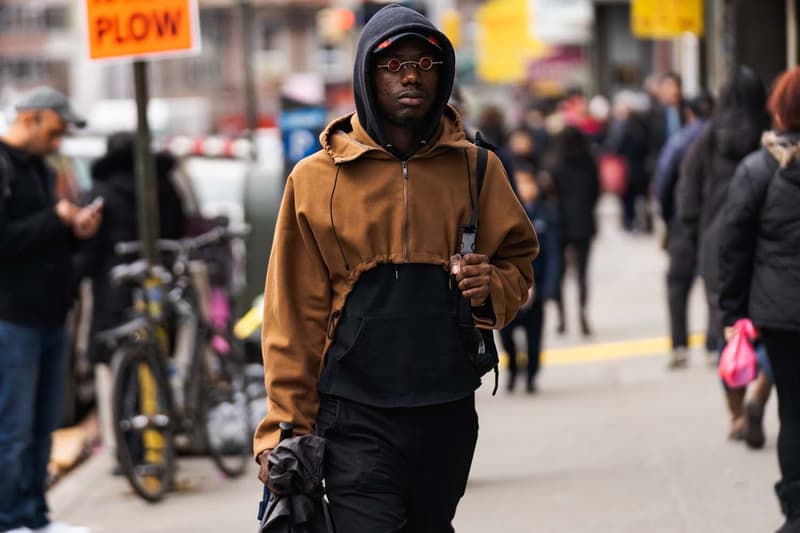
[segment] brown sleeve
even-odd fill
[[[494,320],[475,315],[478,326],[489,328],[501,328],[510,322],[528,298],[528,289],[532,286],[533,280],[532,262],[538,253],[539,245],[535,231],[528,217],[512,189],[508,179],[498,158],[490,152],[484,181],[479,200],[479,215],[477,243],[477,252],[489,256],[492,267],[490,294],[491,304],[494,311]]]
[[[287,182],[276,226],[265,286],[262,334],[262,346],[267,396],[267,415],[257,428],[254,439],[254,451],[256,458],[264,451],[274,448],[279,442],[279,422],[292,422],[297,435],[314,432],[318,407],[317,383],[326,337],[326,328],[331,300],[331,292],[328,272],[311,229],[302,213],[298,212],[295,182],[291,175]]]

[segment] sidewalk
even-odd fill
[[[544,371],[540,394],[532,398],[524,394],[490,396],[488,384],[479,392],[480,438],[467,492],[459,507],[455,522],[458,533],[496,532],[499,523],[504,533],[718,533],[747,533],[771,531],[779,526],[780,514],[770,488],[778,476],[775,452],[777,425],[774,398],[768,409],[766,449],[756,452],[726,440],[727,422],[716,373],[703,365],[699,354],[688,371],[670,374],[664,368],[664,357],[629,358],[596,363],[555,366]],[[222,480],[209,460],[181,458],[179,479],[189,487],[152,506],[133,495],[123,478],[111,478],[112,461],[100,453],[56,485],[49,495],[54,519],[91,526],[96,533],[214,533],[255,530],[255,511],[261,494],[255,467],[240,480]]]

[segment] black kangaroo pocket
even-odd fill
[[[393,398],[404,403],[419,398],[429,396],[432,391],[445,391],[460,381],[462,386],[464,378],[473,383],[477,377],[461,346],[454,313],[440,312],[430,314],[369,316],[361,318],[352,340],[339,337],[330,350],[328,364],[335,367],[337,385],[354,386],[371,398]]]

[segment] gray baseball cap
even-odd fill
[[[50,109],[59,115],[62,120],[78,128],[82,128],[86,126],[86,121],[78,116],[73,110],[68,100],[64,94],[54,88],[46,86],[40,86],[28,92],[15,106],[18,111],[42,109]]]

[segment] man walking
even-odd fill
[[[453,531],[451,522],[465,487],[477,437],[474,392],[481,380],[461,345],[453,310],[453,290],[469,299],[476,324],[484,328],[499,328],[511,321],[527,297],[532,281],[531,262],[539,249],[534,230],[512,190],[497,158],[490,153],[482,189],[476,200],[476,147],[467,141],[458,114],[447,105],[454,79],[455,55],[451,43],[425,17],[408,8],[390,4],[369,20],[360,37],[354,71],[356,113],[333,121],[321,135],[322,150],[298,164],[288,178],[276,229],[265,289],[263,345],[269,408],[255,435],[255,453],[262,467],[261,480],[267,477],[267,453],[278,444],[280,422],[292,422],[297,434],[316,433],[326,439],[325,476],[332,515],[338,531],[363,533],[401,531],[420,533]],[[460,227],[469,223],[474,203],[479,215],[476,252],[456,260],[451,286],[449,259],[460,250]]]
[[[16,106],[17,115],[6,134],[0,140],[0,473],[0,532],[85,533],[89,530],[49,521],[44,492],[51,445],[51,434],[61,423],[63,398],[68,372],[68,355],[64,323],[75,289],[72,256],[80,240],[91,238],[97,230],[101,216],[100,205],[81,208],[66,200],[55,201],[54,176],[43,158],[56,151],[69,125],[82,126],[83,122],[75,115],[63,94],[51,88],[41,87],[32,91]]]

